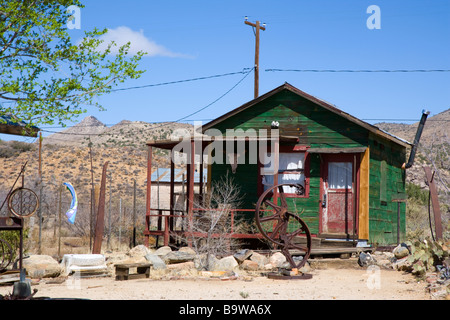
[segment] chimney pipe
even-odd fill
[[[413,164],[415,156],[418,146],[420,138],[422,134],[423,128],[425,124],[427,118],[430,113],[430,111],[424,110],[422,112],[422,116],[418,126],[412,149],[410,155],[408,162],[402,165],[402,169],[406,169],[410,168]]]

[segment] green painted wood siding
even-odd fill
[[[370,175],[369,198],[369,239],[371,243],[386,244],[393,244],[397,243],[397,221],[398,203],[393,201],[397,199],[405,199],[405,171],[401,169],[401,165],[406,161],[406,150],[384,139],[370,135],[369,141],[370,153]],[[400,203],[400,239],[404,239],[406,230],[405,219],[406,203]]]

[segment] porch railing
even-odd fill
[[[158,241],[160,236],[163,237],[164,246],[168,245],[174,237],[179,236],[186,238],[190,236],[202,237],[206,237],[208,234],[189,227],[190,223],[186,223],[186,219],[190,218],[186,211],[182,210],[158,209],[150,209],[150,213],[146,215],[146,229],[144,232],[144,236],[156,236]],[[237,215],[250,214],[254,215],[256,209],[226,209],[228,211],[224,218],[229,219],[227,233],[215,234],[209,236],[227,236],[233,238],[238,238],[242,239],[249,238],[262,238],[258,231],[247,230],[247,232],[243,232],[240,230],[236,231]],[[225,209],[214,209],[194,208],[192,218],[192,225],[195,225],[194,220],[204,218],[206,212],[211,212],[225,210]]]

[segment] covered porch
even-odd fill
[[[214,137],[202,135],[198,136],[184,137],[173,140],[165,140],[151,141],[147,142],[148,150],[147,173],[146,206],[145,228],[144,233],[146,247],[150,244],[149,237],[163,238],[163,246],[176,245],[177,235],[189,234],[200,237],[203,235],[190,228],[193,220],[203,216],[206,210],[215,210],[210,208],[206,209],[202,206],[204,198],[211,188],[211,166],[208,160],[212,151],[212,143],[224,144],[239,141],[248,141],[252,139],[267,141],[271,138],[253,138],[249,137],[239,138]],[[169,207],[165,208],[155,207],[152,203],[152,181],[151,177],[153,170],[152,162],[155,148],[168,150],[170,154]],[[242,239],[259,239],[263,237],[258,233],[240,233],[235,230],[236,218],[243,214],[254,215],[256,208],[229,209],[228,223],[230,227],[228,237]],[[175,178],[176,168],[185,167],[186,177],[185,182],[186,190],[182,201],[176,201]],[[202,173],[206,169],[207,175],[206,179]]]

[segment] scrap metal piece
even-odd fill
[[[37,210],[39,206],[39,201],[38,197],[34,191],[27,188],[21,187],[14,190],[10,195],[8,201],[8,208],[15,216],[20,217],[29,217],[33,215]]]
[[[307,274],[289,275],[281,273],[269,273],[268,276],[269,279],[280,280],[303,280],[312,279],[312,275],[311,274]]]
[[[98,209],[96,222],[95,233],[93,248],[92,253],[95,254],[100,254],[103,236],[104,226],[105,199],[106,181],[106,175],[107,167],[109,162],[107,160],[103,167],[101,184]]]

